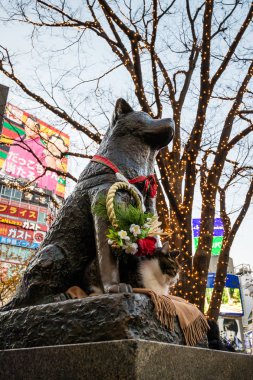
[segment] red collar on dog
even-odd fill
[[[139,176],[129,180],[127,181],[132,184],[145,181],[144,190],[144,191],[149,193],[150,197],[153,198],[156,196],[157,192],[157,188],[158,186],[156,182],[155,176],[156,175],[152,174],[148,176]],[[116,173],[121,173],[118,167],[111,162],[108,158],[102,156],[96,155],[91,159],[91,160],[102,164],[110,168]]]

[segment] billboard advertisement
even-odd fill
[[[6,204],[0,201],[0,215],[6,215],[18,218],[31,220],[33,221],[37,221],[38,215],[38,211],[34,210],[31,210],[26,208],[14,206],[15,205]]]
[[[220,317],[218,318],[218,322],[220,333],[220,335],[223,341],[227,346],[231,346],[235,351],[243,351],[243,337],[242,326],[239,321],[238,319]]]
[[[212,249],[211,254],[214,255],[219,255],[222,247],[222,244],[224,232],[223,223],[221,218],[215,218],[214,221],[214,229],[213,234]],[[201,219],[192,219],[193,237],[194,243],[194,247],[195,251],[197,250],[200,230]]]
[[[231,316],[241,316],[244,314],[243,310],[241,293],[240,289],[239,276],[231,274],[227,274],[225,286],[223,291],[220,311],[220,315]],[[215,278],[216,273],[209,273],[208,276],[206,291],[205,306],[205,312],[207,311],[209,306],[214,286]]]
[[[47,220],[46,222],[47,209],[33,206],[33,209],[28,209],[26,204],[20,203],[20,207],[13,205],[7,204],[0,200],[0,243],[3,244],[10,245],[32,249],[37,249],[44,238],[48,229]],[[45,216],[45,218],[42,223],[38,222],[40,215]]]
[[[46,170],[48,168],[66,173],[67,169],[67,159],[66,154],[69,148],[70,141],[68,135],[60,131],[38,119],[26,112],[8,103],[6,107],[0,140],[0,171],[12,177],[22,179],[28,182],[32,181],[40,188],[48,190],[61,197],[64,197],[66,181],[64,177],[59,175],[54,171]]]

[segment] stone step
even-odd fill
[[[0,380],[104,380],[159,380],[163,379],[171,380],[253,380],[253,356],[242,354],[218,351],[143,340],[125,340],[44,347],[0,351]]]

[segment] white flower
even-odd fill
[[[108,244],[111,245],[113,244],[113,240],[109,239],[108,240]]]
[[[138,250],[138,245],[136,243],[133,243],[123,246],[123,250],[124,249],[126,253],[132,254],[134,255]]]
[[[123,230],[122,230],[118,232],[119,237],[124,240],[129,240],[131,239],[127,236],[127,232]]]
[[[138,225],[132,224],[130,227],[130,231],[135,237],[139,235],[141,232],[140,226]]]
[[[151,222],[152,220],[152,218],[147,218],[147,222]]]

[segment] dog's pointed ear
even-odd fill
[[[131,112],[133,112],[133,110],[129,104],[122,98],[119,98],[116,102],[116,103],[112,119],[111,125],[113,126],[121,115],[125,115]]]

